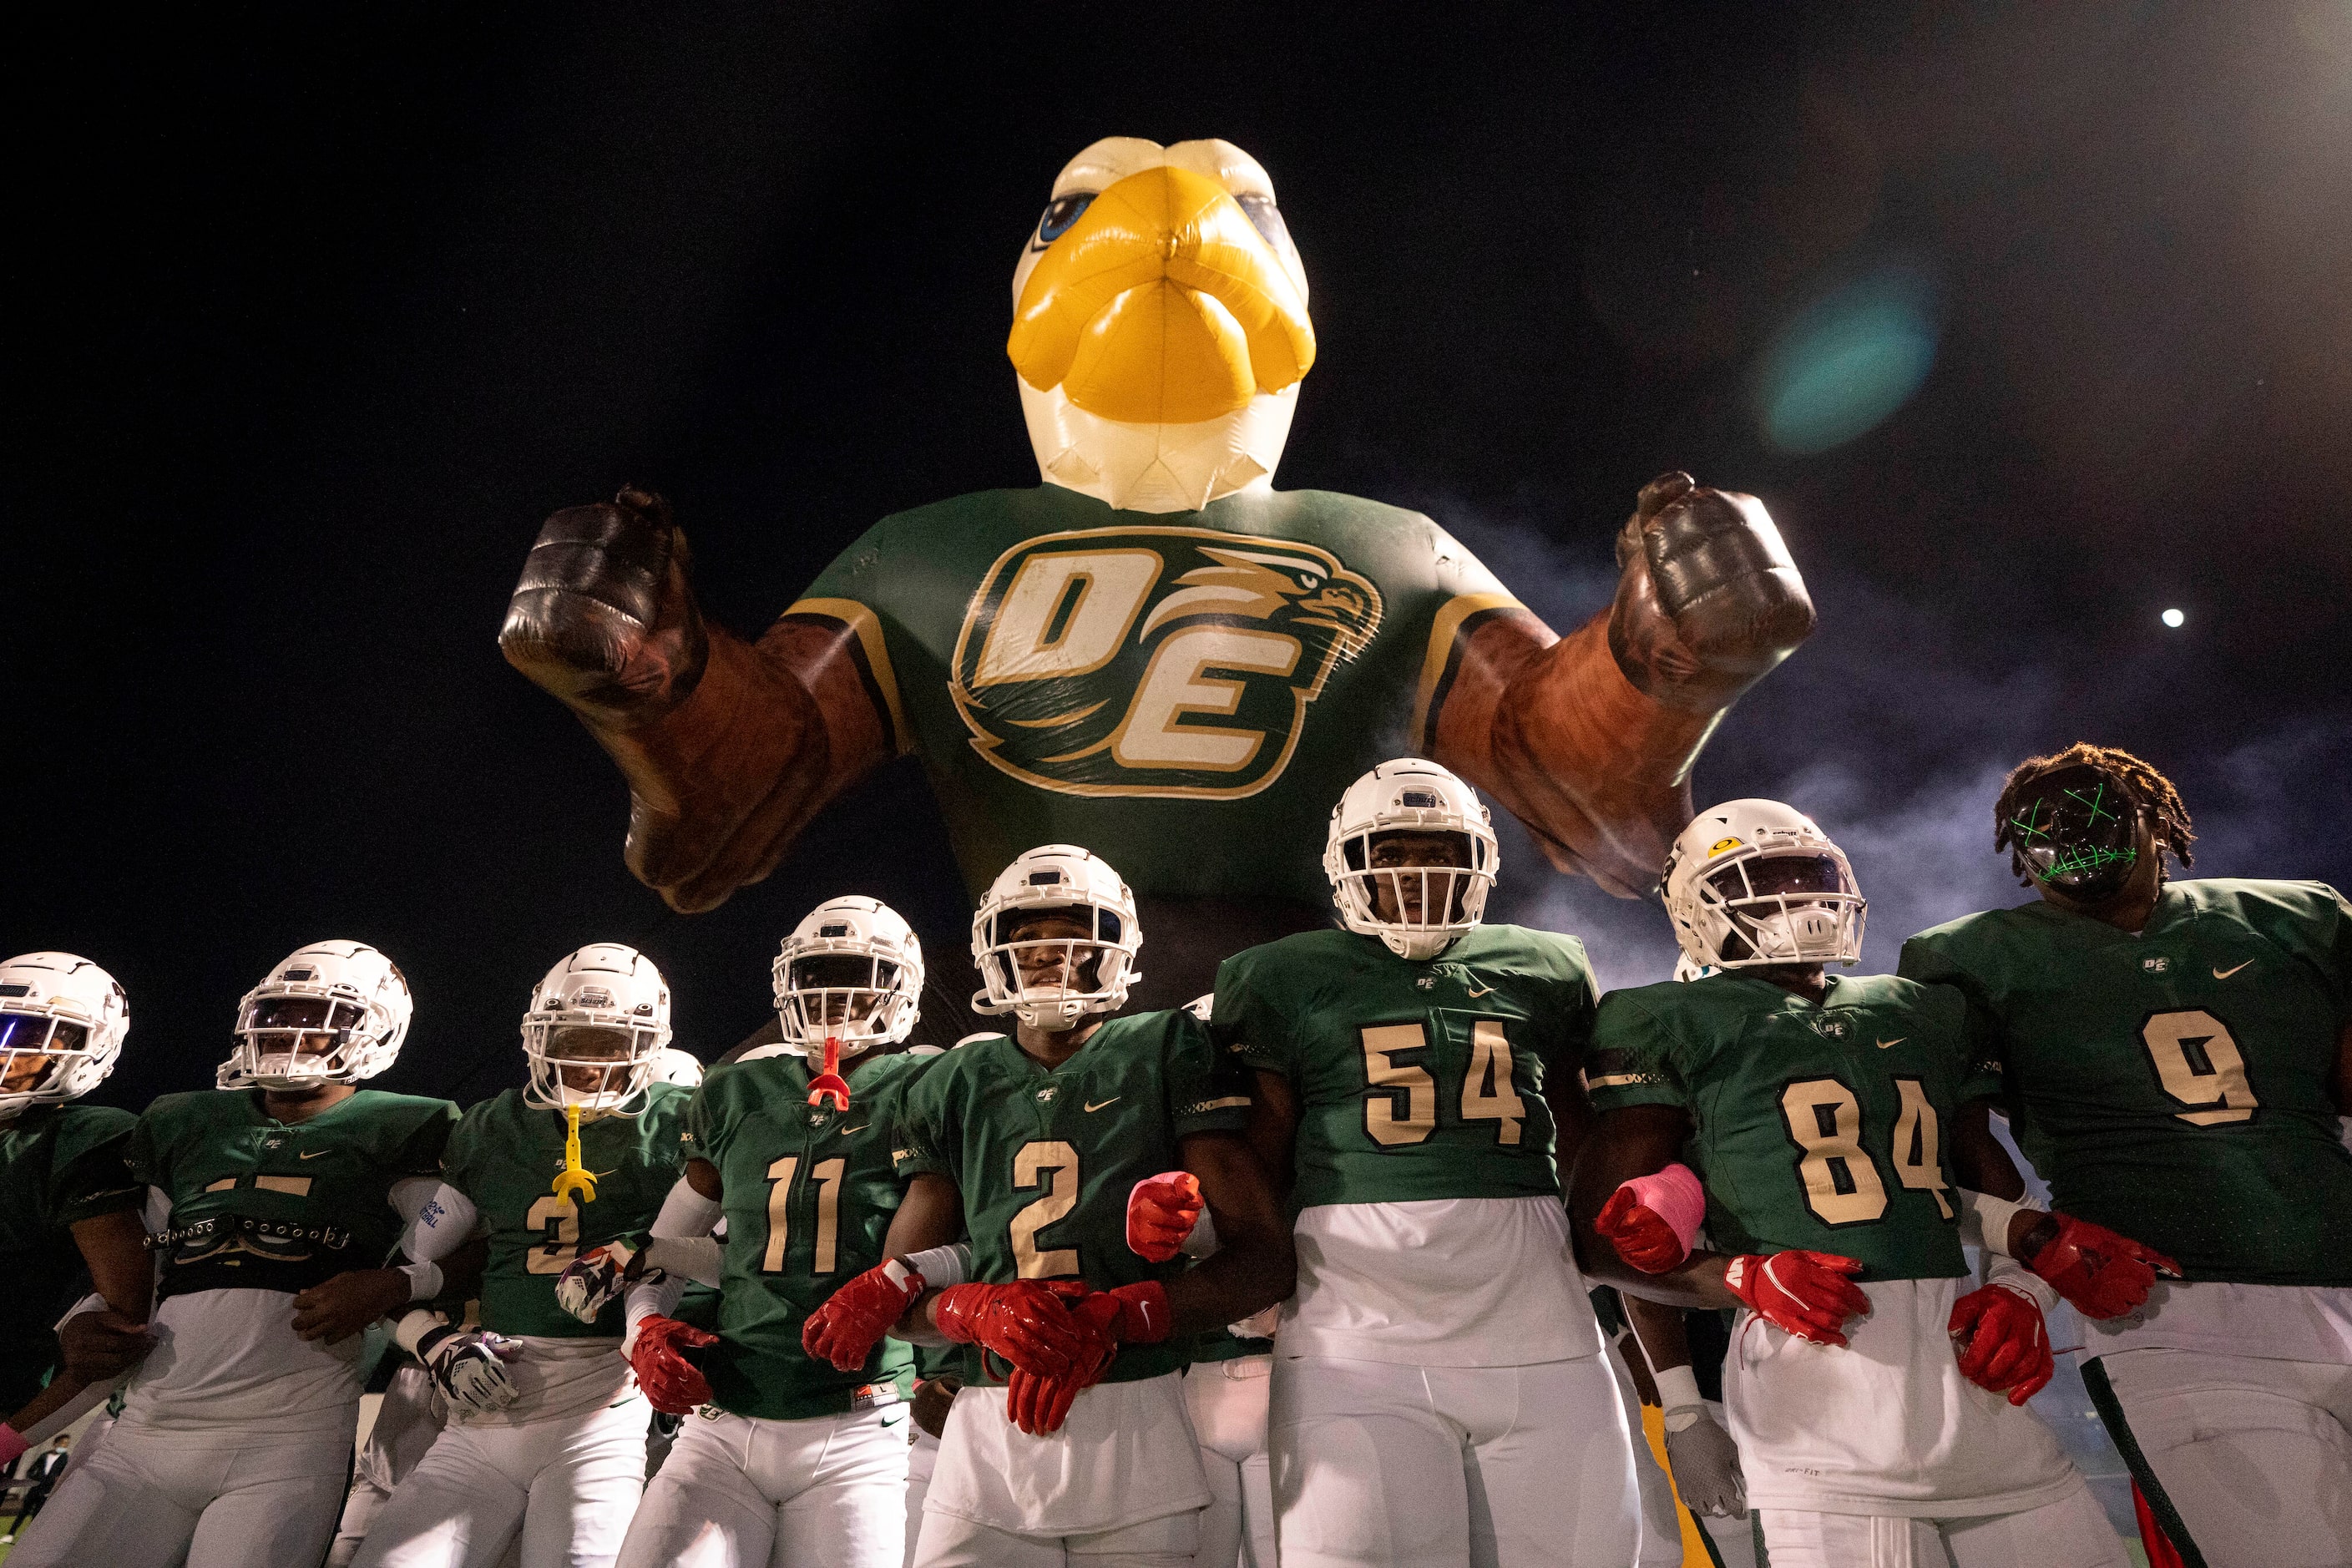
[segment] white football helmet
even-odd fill
[[[672,1046],[656,1051],[653,1081],[690,1088],[698,1087],[705,1076],[705,1068],[700,1059],[690,1053]]]
[[[977,1013],[1013,1015],[1020,1022],[1052,1033],[1070,1029],[1087,1015],[1117,1013],[1140,974],[1132,968],[1142,942],[1133,895],[1108,863],[1078,846],[1049,845],[1024,852],[998,875],[982,900],[972,927],[972,955],[985,984],[971,1003]],[[1015,940],[1013,933],[1024,918],[1041,911],[1066,911],[1089,931],[1088,936]],[[1034,960],[1028,972],[1020,961],[1025,952]]]
[[[1808,816],[1780,802],[1743,798],[1703,811],[1676,838],[1666,858],[1662,897],[1685,958],[1695,969],[1825,963],[1853,964],[1859,961],[1866,908],[1845,855]]]
[[[805,1056],[822,1050],[828,1037],[841,1040],[845,1057],[905,1040],[918,1020],[925,971],[919,941],[906,921],[889,907],[868,896],[847,896],[827,900],[810,912],[783,942],[772,966],[773,996],[782,1030],[782,1053]]]
[[[239,1004],[234,1053],[217,1070],[216,1082],[223,1089],[305,1089],[331,1082],[354,1083],[375,1076],[393,1065],[412,1019],[413,1002],[405,978],[389,958],[367,943],[331,940],[304,946],[277,965]]]
[[[89,960],[67,953],[41,951],[0,963],[0,1121],[12,1119],[31,1104],[62,1104],[92,1090],[107,1076],[118,1057],[129,1026],[126,993],[109,973]]]
[[[1348,931],[1377,938],[1400,956],[1412,960],[1432,959],[1478,925],[1500,862],[1489,811],[1468,784],[1437,763],[1414,757],[1381,763],[1349,786],[1331,814],[1323,861],[1341,922]],[[1396,832],[1454,836],[1460,839],[1460,867],[1381,867],[1374,864],[1373,839]],[[1396,918],[1381,917],[1379,895],[1389,892]]]
[[[521,1025],[523,1047],[530,1068],[524,1102],[536,1108],[557,1109],[575,1104],[585,1110],[628,1114],[639,1107],[647,1088],[656,1079],[660,1056],[672,1036],[670,997],[667,984],[651,960],[625,944],[590,943],[559,960],[535,989]],[[565,1068],[598,1070],[597,1088],[579,1090],[563,1081]],[[573,1030],[597,1031],[620,1050],[588,1054],[586,1041]]]

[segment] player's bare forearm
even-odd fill
[[[442,1275],[442,1288],[436,1299],[447,1298],[461,1300],[474,1300],[478,1299],[487,1267],[488,1246],[488,1237],[476,1237],[468,1239],[438,1261]]]
[[[144,1322],[152,1304],[153,1262],[144,1245],[146,1233],[138,1212],[126,1210],[95,1216],[73,1223],[70,1231],[89,1270],[94,1289],[123,1321]]]
[[[1297,1119],[1297,1091],[1287,1076],[1264,1069],[1255,1069],[1250,1117],[1244,1135],[1260,1168],[1267,1179],[1278,1204],[1286,1204],[1295,1182],[1295,1144]]]
[[[886,1235],[884,1258],[903,1258],[912,1254],[954,1244],[964,1236],[964,1214],[960,1189],[948,1178],[930,1172],[915,1174]],[[891,1331],[903,1339],[918,1333],[929,1340],[939,1337],[931,1310],[939,1290],[928,1290],[908,1308]]]
[[[1578,1072],[1570,1068],[1558,1068],[1547,1071],[1542,1092],[1555,1125],[1555,1157],[1558,1169],[1564,1173],[1570,1172],[1596,1118]]]
[[[1656,1274],[1645,1273],[1623,1260],[1594,1225],[1600,1211],[1622,1182],[1657,1173],[1676,1161],[1692,1131],[1688,1113],[1669,1105],[1638,1105],[1601,1113],[1580,1148],[1569,1187],[1569,1209],[1572,1238],[1580,1268],[1590,1279],[1670,1306],[1717,1309],[1741,1304],[1722,1282],[1727,1258],[1696,1251],[1674,1269]]]
[[[1259,1161],[1247,1142],[1239,1134],[1212,1132],[1189,1135],[1181,1141],[1183,1166],[1197,1179],[1218,1238],[1218,1252],[1167,1284],[1173,1333],[1209,1331],[1239,1321],[1290,1297],[1296,1286],[1296,1257],[1292,1236]]]

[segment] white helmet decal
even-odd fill
[[[1808,816],[1780,802],[1743,798],[1702,811],[1677,837],[1667,856],[1661,895],[1686,962],[1694,971],[1834,963],[1850,965],[1859,961],[1866,908],[1845,855]]]
[[[782,1054],[806,1055],[836,1037],[848,1054],[904,1041],[917,1023],[926,971],[919,942],[907,921],[889,907],[868,896],[848,896],[828,900],[808,913],[782,942],[772,970],[774,1005],[782,1028]]]
[[[118,1057],[129,1026],[126,994],[110,973],[87,959],[63,952],[45,952],[24,954],[0,964],[0,1119],[11,1119],[31,1104],[63,1104],[92,1090],[107,1076]]]
[[[1478,925],[1500,863],[1489,811],[1467,784],[1436,763],[1411,757],[1382,763],[1350,784],[1331,813],[1323,862],[1342,925],[1349,931],[1378,939],[1400,956],[1413,960],[1432,959]],[[1395,832],[1456,836],[1465,841],[1460,867],[1377,868],[1373,864],[1373,839]],[[1388,894],[1393,917],[1379,913],[1382,893]]]
[[[672,1036],[670,995],[665,980],[650,958],[624,944],[598,942],[585,945],[558,961],[534,990],[521,1026],[523,1047],[530,1068],[524,1101],[537,1108],[556,1109],[576,1105],[583,1110],[630,1114],[641,1107],[647,1088],[659,1078],[660,1058]],[[568,1055],[563,1030],[597,1029],[625,1037],[625,1049],[618,1056]],[[566,1068],[598,1071],[597,1088],[575,1089],[563,1079]]]
[[[306,1089],[331,1082],[355,1083],[375,1076],[393,1065],[411,1021],[414,1005],[405,978],[387,956],[368,944],[346,940],[306,944],[280,963],[240,1001],[232,1057],[218,1068],[216,1082],[223,1089]]]
[[[1142,940],[1132,893],[1108,863],[1080,847],[1053,844],[1024,852],[998,875],[981,901],[972,926],[972,955],[984,983],[971,1003],[977,1013],[1014,1015],[1024,1025],[1055,1033],[1070,1028],[1089,1015],[1117,1013],[1139,974],[1133,968]],[[1088,930],[1087,936],[1015,940],[1013,934],[1024,914],[1047,910],[1066,912]],[[1031,978],[1020,962],[1024,952],[1059,958],[1058,967]]]

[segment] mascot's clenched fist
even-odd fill
[[[706,910],[769,871],[815,812],[894,755],[920,755],[971,886],[1034,843],[1079,843],[1119,863],[1158,932],[1201,933],[1202,951],[1160,943],[1146,1005],[1198,992],[1223,952],[1324,920],[1323,816],[1347,781],[1403,750],[1427,753],[1504,801],[1555,862],[1624,895],[1646,892],[1691,806],[1682,780],[1718,713],[1808,635],[1814,616],[1801,577],[1760,503],[1671,473],[1646,485],[1618,541],[1621,584],[1610,610],[1562,639],[1428,518],[1350,496],[1272,489],[1300,384],[1317,354],[1305,273],[1263,168],[1231,143],[1110,138],[1066,167],[1015,267],[1009,352],[1043,480],[1038,489],[971,494],[883,520],[833,563],[755,645],[705,621],[695,605],[686,540],[658,496],[635,489],[548,521],[515,593],[500,643],[511,662],[573,708],[620,765],[633,790],[629,865],[677,909]]]

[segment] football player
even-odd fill
[[[1213,989],[1217,1039],[1256,1072],[1252,1140],[1291,1198],[1299,1261],[1297,1292],[1282,1309],[1271,1383],[1270,1440],[1280,1556],[1288,1568],[1452,1562],[1493,1564],[1633,1563],[1640,1529],[1627,1415],[1570,1246],[1555,1155],[1556,1124],[1571,1139],[1586,1116],[1573,1070],[1591,1024],[1595,989],[1576,939],[1481,922],[1498,862],[1488,811],[1470,787],[1437,763],[1409,758],[1382,763],[1352,784],[1331,812],[1323,861],[1342,928],[1284,938],[1226,960]]]
[[[20,1565],[310,1568],[323,1554],[343,1499],[361,1392],[361,1329],[404,1302],[437,1294],[440,1270],[430,1263],[383,1268],[404,1219],[432,1189],[457,1109],[446,1101],[358,1088],[394,1062],[414,1010],[406,982],[388,957],[367,944],[340,940],[306,945],[272,968],[238,1007],[234,1053],[217,1072],[218,1089],[163,1096],[138,1119],[127,1162],[148,1192],[147,1217],[162,1268],[153,1322],[158,1347],[129,1383],[123,1412],[100,1448],[77,1464],[13,1558]]]
[[[1120,1016],[1142,938],[1129,889],[1111,867],[1085,849],[1058,844],[1024,852],[992,880],[973,920],[972,952],[984,982],[974,1008],[1014,1017],[1014,1032],[965,1042],[908,1091],[898,1143],[911,1187],[888,1236],[888,1263],[842,1289],[810,1327],[811,1347],[851,1363],[885,1330],[971,1346],[943,1432],[915,1559],[919,1568],[1192,1564],[1199,1545],[1198,1513],[1210,1500],[1181,1381],[1187,1339],[1271,1305],[1292,1288],[1293,1258],[1267,1184],[1241,1136],[1248,1096],[1191,1014],[1171,1010]],[[1195,1182],[1221,1237],[1218,1254],[1192,1268],[1147,1259],[1128,1244],[1128,1202],[1136,1186],[1182,1171]]]
[[[489,1568],[519,1538],[520,1568],[602,1568],[615,1557],[644,1487],[649,1411],[619,1350],[624,1311],[615,1301],[584,1323],[557,1300],[558,1277],[581,1252],[646,1232],[684,1167],[683,1121],[691,1091],[656,1079],[672,1032],[669,988],[650,959],[625,945],[592,942],[560,960],[533,991],[520,1026],[530,1080],[467,1110],[448,1140],[441,1183],[407,1234],[408,1256],[435,1263],[477,1231],[488,1237],[477,1328],[458,1327],[421,1308],[401,1320],[396,1337],[425,1365],[450,1407],[450,1424],[373,1519],[356,1560],[360,1568]]]
[[[1612,993],[1601,1004],[1584,1076],[1600,1118],[1578,1167],[1572,1205],[1585,1258],[1610,1282],[1678,1306],[1745,1308],[1725,1369],[1725,1404],[1773,1568],[1899,1568],[1947,1559],[1959,1568],[2123,1568],[2122,1544],[2051,1431],[2022,1406],[2053,1370],[2042,1310],[2057,1300],[2048,1286],[2004,1257],[1981,1289],[1966,1289],[1961,1218],[1979,1211],[1956,1188],[2021,1194],[2022,1179],[1990,1135],[1966,1136],[1958,1108],[1990,1089],[1972,1068],[1959,994],[1887,976],[1827,977],[1823,966],[1858,961],[1866,906],[1843,854],[1808,817],[1778,802],[1742,799],[1700,813],[1670,850],[1663,895],[1685,957],[1712,974]],[[1702,1221],[1716,1250],[1693,1248]],[[1698,1400],[1661,1387],[1678,1407]]]
[[[2159,1248],[2186,1279],[2158,1284],[2141,1311],[2089,1325],[2084,1382],[2168,1535],[2189,1562],[2299,1568],[2352,1559],[2352,1164],[2338,1120],[2352,1110],[2352,906],[2323,883],[2238,879],[2168,880],[2167,859],[2189,865],[2190,817],[2174,785],[2148,763],[2116,749],[2080,744],[2020,764],[1995,807],[1996,841],[2039,900],[1935,927],[1905,944],[1901,973],[1958,987],[1988,1036],[2017,1142],[2064,1209]],[[2153,1262],[2089,1238],[2036,1238],[2078,1269],[2137,1283]]]
[[[0,1276],[15,1283],[0,1305],[0,1412],[16,1412],[0,1429],[0,1467],[14,1462],[28,1447],[27,1434],[53,1423],[92,1380],[105,1382],[126,1369],[143,1349],[152,1277],[139,1212],[145,1193],[123,1163],[135,1119],[126,1110],[72,1103],[100,1085],[116,1061],[129,1026],[124,990],[101,967],[74,955],[45,951],[0,963]],[[113,1331],[63,1373],[52,1323],[94,1281],[103,1310],[88,1316]]]
[[[899,1094],[928,1062],[891,1049],[914,1028],[924,979],[920,943],[898,914],[869,897],[845,897],[817,906],[783,942],[772,972],[784,1050],[712,1068],[688,1109],[686,1173],[664,1205],[626,1298],[630,1360],[656,1409],[691,1414],[631,1522],[619,1561],[632,1568],[746,1568],[812,1562],[835,1568],[902,1568],[908,1444],[900,1384],[911,1360],[905,1345],[879,1346],[841,1369],[803,1351],[802,1329],[810,1310],[840,1283],[881,1261],[883,1236],[902,1194],[890,1142]],[[716,1334],[670,1316],[688,1278],[721,1288]],[[576,1278],[607,1262],[583,1256]],[[725,1242],[709,1239],[723,1216]]]

